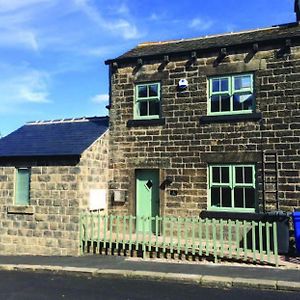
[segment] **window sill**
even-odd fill
[[[127,127],[135,127],[152,126],[156,126],[165,125],[165,119],[163,118],[159,118],[161,119],[145,119],[133,120],[129,120],[127,123]]]
[[[200,117],[200,123],[203,124],[218,123],[233,122],[252,121],[258,121],[262,119],[262,113],[260,112],[253,112],[255,113],[245,114],[228,115],[208,116],[204,116]]]
[[[7,213],[10,214],[34,214],[34,207],[32,206],[16,205],[12,205],[14,206],[8,206],[7,209]]]

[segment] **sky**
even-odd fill
[[[254,0],[250,1],[228,0],[174,0],[170,1],[164,0],[0,0],[0,133],[3,137],[27,122],[35,120],[46,120],[75,117],[108,115],[106,108],[108,101],[108,69],[104,61],[118,56],[142,42],[190,38],[206,35],[266,27],[295,21],[295,15],[293,10],[294,0]]]

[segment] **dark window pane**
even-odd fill
[[[213,187],[212,189],[211,187],[211,206],[220,207],[220,188]]]
[[[220,110],[219,106],[220,96],[214,95],[211,98],[211,112],[219,112]]]
[[[218,167],[212,167],[212,180],[214,183],[218,183],[222,182],[220,180],[220,168]]]
[[[246,188],[245,191],[245,200],[246,208],[255,208],[255,189],[251,188]]]
[[[148,102],[146,101],[142,101],[144,102],[139,102],[140,114],[140,116],[147,116],[148,114],[148,110],[147,106],[148,108]]]
[[[242,183],[244,182],[243,177],[243,167],[236,167],[235,170],[235,177],[236,175],[235,182],[238,183]]]
[[[221,96],[221,109],[222,113],[224,111],[230,111],[230,96],[228,95],[225,95]]]
[[[254,99],[252,94],[241,94],[243,95],[238,94],[234,94],[233,99],[233,106],[234,111],[245,110],[252,110],[253,108],[253,99]]]
[[[149,96],[147,94],[147,86],[139,86],[138,89],[138,97],[140,98]]]
[[[228,91],[229,87],[228,83],[228,79],[226,77],[225,79],[221,79],[221,90],[222,92],[227,91]]]
[[[235,90],[240,90],[242,85],[241,84],[241,79],[240,78],[242,77],[235,77],[234,82],[234,86]]]
[[[159,108],[160,106],[158,101],[149,101],[149,115],[159,115]]]
[[[234,191],[234,204],[235,208],[244,208],[244,198],[243,193],[244,195],[244,188],[235,188]]]
[[[221,169],[222,179],[222,183],[229,183],[229,167],[222,167]]]
[[[149,88],[149,96],[152,97],[157,97],[158,95],[158,85],[156,84],[154,85],[150,85]]]
[[[241,102],[240,101],[240,95],[236,94],[234,94],[233,97],[233,109],[234,111],[238,111],[243,110],[243,106]]]
[[[245,95],[246,98],[243,103],[243,109],[246,110],[252,110],[254,105],[254,96],[251,94],[247,94],[249,95]]]
[[[212,82],[212,91],[215,92],[219,92],[220,90],[220,83],[219,79],[213,79]]]
[[[222,207],[232,207],[231,196],[231,189],[226,187],[227,188],[222,188]]]
[[[245,183],[253,183],[253,180],[252,167],[245,167],[244,169],[244,173]]]

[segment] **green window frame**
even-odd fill
[[[208,168],[208,192],[209,198],[208,209],[218,211],[255,212],[257,207],[256,194],[256,169],[254,164],[231,164],[225,165],[221,164],[219,165],[210,165]]]
[[[160,119],[161,93],[161,87],[159,82],[154,82],[152,83],[143,83],[135,85],[135,96],[134,119]]]
[[[228,76],[214,77],[209,78],[208,83],[209,90],[208,95],[208,115],[226,115],[243,114],[252,113],[255,108],[254,85],[254,75],[250,73],[245,74],[241,74]]]
[[[15,198],[15,204],[18,205],[29,205],[30,203],[30,180],[31,170],[28,168],[19,168],[17,169],[16,170],[16,178],[15,189],[16,193]]]

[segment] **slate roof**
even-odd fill
[[[291,38],[294,39],[300,37],[300,27],[298,23],[291,23],[289,24],[285,24],[263,29],[259,29],[248,31],[211,36],[207,36],[198,38],[177,40],[178,41],[172,41],[148,43],[141,44],[120,56],[114,59],[106,61],[106,65],[113,62],[123,61],[146,57],[153,57],[161,55],[184,53],[186,52],[206,50],[225,47],[241,45],[246,44],[261,43],[274,40]]]
[[[9,157],[23,157],[68,156],[78,156],[103,134],[108,128],[108,117],[94,117],[92,118],[82,118],[47,121],[40,121],[28,123],[10,134],[0,139],[0,158]]]

